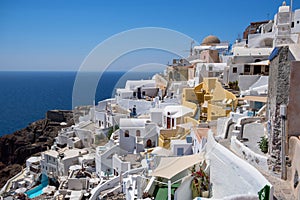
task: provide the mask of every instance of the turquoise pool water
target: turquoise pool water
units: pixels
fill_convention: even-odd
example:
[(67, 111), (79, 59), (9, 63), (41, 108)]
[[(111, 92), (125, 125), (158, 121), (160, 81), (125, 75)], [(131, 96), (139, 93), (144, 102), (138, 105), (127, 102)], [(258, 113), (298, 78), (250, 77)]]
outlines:
[(41, 195), (42, 193), (43, 195), (43, 190), (42, 192), (43, 188), (45, 188), (48, 184), (48, 178), (47, 176), (43, 174), (42, 177), (42, 179), (41, 184), (26, 192), (26, 194), (27, 194), (29, 198), (34, 198)]
[[(29, 198), (34, 198), (41, 195), (43, 192), (44, 191), (42, 191), (44, 187), (38, 187), (40, 186), (42, 185), (40, 185), (38, 186), (36, 187), (31, 190), (28, 191), (27, 194)], [(34, 190), (36, 191), (33, 191)]]

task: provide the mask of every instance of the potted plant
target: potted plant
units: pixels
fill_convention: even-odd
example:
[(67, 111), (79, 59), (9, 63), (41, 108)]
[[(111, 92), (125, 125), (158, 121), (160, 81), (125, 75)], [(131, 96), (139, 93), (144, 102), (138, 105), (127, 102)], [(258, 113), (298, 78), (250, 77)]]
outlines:
[(196, 166), (194, 165), (191, 171), (192, 171), (192, 176), (193, 178), (191, 183), (192, 195), (193, 198), (198, 197), (203, 197), (208, 198), (210, 195), (210, 178), (208, 174), (203, 170), (203, 166), (200, 165), (198, 170), (197, 168), (196, 170)]

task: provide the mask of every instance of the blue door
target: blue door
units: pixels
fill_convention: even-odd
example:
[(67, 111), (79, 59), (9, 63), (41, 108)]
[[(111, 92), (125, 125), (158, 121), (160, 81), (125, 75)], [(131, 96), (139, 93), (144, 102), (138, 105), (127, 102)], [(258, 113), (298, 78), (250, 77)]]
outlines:
[(177, 148), (177, 155), (179, 156), (183, 156), (184, 154), (184, 149), (182, 148)]

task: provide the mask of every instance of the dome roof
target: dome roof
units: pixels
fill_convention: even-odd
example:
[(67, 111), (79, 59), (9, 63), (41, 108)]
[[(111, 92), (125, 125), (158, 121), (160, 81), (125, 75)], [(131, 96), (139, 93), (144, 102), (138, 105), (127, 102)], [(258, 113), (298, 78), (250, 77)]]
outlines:
[(215, 36), (211, 35), (210, 35), (206, 37), (205, 37), (202, 42), (201, 44), (204, 45), (206, 45), (219, 44), (220, 42), (219, 38)]

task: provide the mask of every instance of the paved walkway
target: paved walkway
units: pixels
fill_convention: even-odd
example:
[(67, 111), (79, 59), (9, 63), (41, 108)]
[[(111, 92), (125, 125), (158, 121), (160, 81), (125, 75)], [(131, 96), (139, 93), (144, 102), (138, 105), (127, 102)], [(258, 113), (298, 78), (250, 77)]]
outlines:
[[(289, 182), (281, 179), (278, 175), (274, 174), (271, 172), (266, 172), (259, 169), (258, 169), (262, 175), (264, 175), (267, 180), (273, 185), (274, 189), (274, 200), (292, 200), (296, 199), (294, 195), (292, 194), (292, 190), (291, 186)], [(231, 134), (228, 135), (230, 136), (226, 139), (219, 141), (220, 145), (221, 144), (230, 150), (230, 140)], [(289, 174), (291, 173), (286, 173)]]
[[(243, 139), (244, 137), (244, 145), (245, 145), (253, 151), (258, 154), (264, 155), (261, 150), (260, 150), (258, 141), (259, 142), (261, 141), (262, 133), (264, 132), (263, 128), (260, 124), (252, 123), (251, 126), (245, 127), (244, 130)], [(247, 126), (246, 124), (245, 126)], [(258, 131), (259, 130), (261, 131)]]
[(296, 199), (292, 192), (292, 188), (289, 182), (281, 179), (281, 178), (276, 176), (279, 176), (271, 173), (273, 172), (267, 172), (261, 171), (259, 170), (273, 186), (274, 188), (274, 199), (277, 200), (292, 200)]

